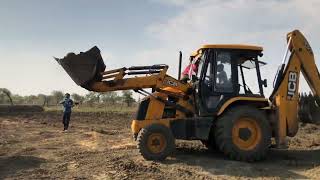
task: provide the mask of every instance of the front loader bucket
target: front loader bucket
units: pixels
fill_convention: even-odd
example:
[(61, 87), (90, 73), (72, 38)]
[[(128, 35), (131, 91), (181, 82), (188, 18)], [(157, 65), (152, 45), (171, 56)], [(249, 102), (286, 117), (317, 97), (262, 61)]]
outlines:
[(320, 124), (320, 108), (316, 102), (318, 102), (314, 96), (310, 95), (306, 96), (302, 96), (300, 97), (299, 108), (299, 117), (300, 121), (305, 123)]
[(68, 53), (63, 59), (55, 58), (57, 61), (64, 69), (76, 84), (90, 91), (92, 83), (101, 81), (102, 77), (101, 73), (104, 72), (106, 67), (101, 56), (100, 51), (98, 47), (95, 46), (89, 50), (85, 52), (80, 52), (80, 54), (70, 53)]

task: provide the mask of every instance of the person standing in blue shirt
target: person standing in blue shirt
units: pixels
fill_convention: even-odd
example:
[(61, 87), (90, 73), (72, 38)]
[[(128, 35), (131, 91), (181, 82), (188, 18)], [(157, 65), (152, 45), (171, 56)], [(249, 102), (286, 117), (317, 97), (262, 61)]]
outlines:
[(64, 100), (59, 103), (63, 105), (63, 117), (64, 131), (67, 131), (68, 130), (71, 114), (72, 108), (74, 105), (73, 101), (70, 97), (70, 95), (71, 94), (67, 93), (66, 92)]

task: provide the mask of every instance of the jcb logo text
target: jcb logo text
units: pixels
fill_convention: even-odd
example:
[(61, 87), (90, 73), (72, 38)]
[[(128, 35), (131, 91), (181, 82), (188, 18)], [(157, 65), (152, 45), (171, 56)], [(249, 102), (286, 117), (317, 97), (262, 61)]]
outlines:
[(297, 84), (298, 76), (296, 72), (289, 72), (288, 85), (288, 91), (287, 96), (288, 100), (292, 100), (292, 99), (294, 96), (296, 92), (297, 88)]

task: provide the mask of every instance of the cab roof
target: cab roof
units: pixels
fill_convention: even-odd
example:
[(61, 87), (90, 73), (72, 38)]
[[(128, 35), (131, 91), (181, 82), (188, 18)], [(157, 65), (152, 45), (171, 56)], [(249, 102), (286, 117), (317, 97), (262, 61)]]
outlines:
[(199, 54), (198, 51), (194, 51), (196, 52), (192, 52), (190, 56), (193, 57), (195, 57)]
[(202, 46), (196, 51), (198, 52), (202, 49), (233, 49), (250, 50), (259, 51), (263, 51), (263, 48), (260, 46), (251, 45), (239, 44), (206, 44)]

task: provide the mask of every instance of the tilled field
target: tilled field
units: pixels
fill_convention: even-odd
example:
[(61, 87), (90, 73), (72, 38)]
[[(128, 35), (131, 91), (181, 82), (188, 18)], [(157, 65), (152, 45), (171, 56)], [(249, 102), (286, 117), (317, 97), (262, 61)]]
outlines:
[(290, 148), (286, 150), (272, 150), (265, 161), (249, 163), (227, 160), (220, 152), (210, 152), (197, 141), (177, 141), (177, 150), (173, 156), (162, 162), (145, 161), (138, 153), (130, 131), (130, 124), (131, 114), (121, 113), (72, 113), (70, 131), (62, 133), (61, 112), (42, 112), (44, 113), (0, 115), (0, 179), (243, 179), (287, 179), (320, 179), (320, 126), (312, 125), (301, 125), (298, 135), (290, 140)]

